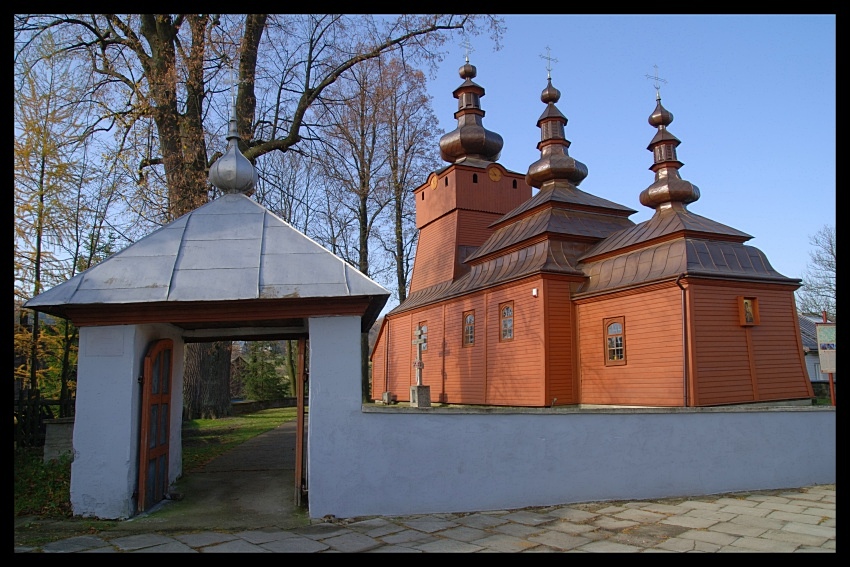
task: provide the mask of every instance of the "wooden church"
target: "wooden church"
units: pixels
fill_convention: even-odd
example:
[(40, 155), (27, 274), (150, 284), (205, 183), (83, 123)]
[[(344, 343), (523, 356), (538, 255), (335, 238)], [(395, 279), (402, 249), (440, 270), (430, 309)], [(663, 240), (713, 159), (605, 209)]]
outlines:
[[(701, 196), (698, 187), (680, 177), (677, 150), (680, 141), (667, 130), (674, 116), (661, 105), (660, 92), (648, 121), (656, 131), (647, 148), (653, 155), (654, 180), (639, 196), (641, 204), (655, 210), (652, 218), (637, 225), (628, 218), (637, 211), (577, 188), (588, 172), (587, 167), (569, 155), (565, 129), (567, 119), (556, 106), (561, 94), (549, 80), (540, 98), (546, 107), (538, 120), (540, 157), (523, 176), (498, 164), (503, 138), (482, 126), (484, 89), (473, 81), (477, 69), (467, 61), (459, 70), (463, 82), (452, 94), (458, 99), (457, 128), (440, 138), (440, 154), (449, 165), (431, 174), (425, 183), (414, 190), (419, 241), (407, 299), (385, 316), (372, 352), (371, 398), (376, 401), (410, 402), (412, 385), (429, 386), (430, 398), (436, 403), (536, 407), (584, 404), (677, 407), (689, 407), (811, 399), (813, 394), (806, 372), (794, 298), (801, 281), (776, 273), (761, 250), (745, 244), (752, 236), (689, 211), (688, 206)], [(420, 353), (412, 340), (421, 336), (425, 340)]]

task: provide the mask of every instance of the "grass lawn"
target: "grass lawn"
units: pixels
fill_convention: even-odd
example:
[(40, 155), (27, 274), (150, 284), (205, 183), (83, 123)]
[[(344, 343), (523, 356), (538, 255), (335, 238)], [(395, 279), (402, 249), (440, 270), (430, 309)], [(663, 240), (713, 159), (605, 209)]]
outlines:
[[(17, 448), (14, 452), (14, 505), (15, 517), (32, 516), (41, 519), (65, 519), (73, 516), (70, 504), (70, 483), (71, 461), (69, 456), (47, 463), (43, 463), (43, 447)], [(296, 419), (298, 410), (294, 407), (261, 410), (255, 413), (216, 419), (192, 420), (183, 422), (183, 475), (189, 474), (217, 456), (242, 443), (283, 423)]]

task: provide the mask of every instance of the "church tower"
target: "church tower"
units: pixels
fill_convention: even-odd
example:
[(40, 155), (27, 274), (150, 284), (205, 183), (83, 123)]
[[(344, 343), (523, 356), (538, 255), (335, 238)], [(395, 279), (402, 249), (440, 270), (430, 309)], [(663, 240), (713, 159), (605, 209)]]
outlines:
[(493, 233), (489, 225), (531, 197), (531, 187), (526, 183), (522, 174), (507, 170), (497, 163), (503, 144), (502, 136), (483, 127), (482, 120), (485, 114), (480, 105), (480, 99), (485, 93), (484, 88), (472, 81), (478, 70), (467, 61), (458, 71), (464, 81), (452, 94), (458, 101), (458, 110), (454, 115), (457, 120), (457, 128), (443, 136), (440, 141), (440, 157), (451, 165), (432, 173), (424, 184), (414, 190), (416, 205), (416, 223), (419, 230), (419, 239), (408, 297), (439, 284), (441, 288), (450, 284), (470, 269), (462, 263)]

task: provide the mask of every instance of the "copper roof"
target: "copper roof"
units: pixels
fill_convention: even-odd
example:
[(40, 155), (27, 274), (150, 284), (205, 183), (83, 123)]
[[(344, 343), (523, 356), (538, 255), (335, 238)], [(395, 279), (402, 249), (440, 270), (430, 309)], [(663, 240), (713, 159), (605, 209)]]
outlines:
[(541, 140), (537, 146), (541, 153), (540, 159), (530, 165), (526, 177), (526, 182), (533, 187), (542, 188), (545, 184), (555, 181), (568, 182), (577, 187), (588, 174), (587, 166), (568, 155), (568, 149), (571, 144), (565, 137), (564, 128), (568, 120), (555, 105), (561, 97), (561, 92), (552, 85), (550, 76), (547, 80), (547, 85), (541, 93), (541, 101), (546, 104), (546, 108), (538, 120), (537, 125), (541, 131)]
[(575, 205), (575, 207), (563, 207), (566, 208), (597, 208), (601, 214), (614, 214), (619, 216), (626, 217), (636, 212), (635, 210), (611, 201), (595, 196), (584, 191), (567, 182), (557, 181), (548, 184), (528, 200), (496, 221), (491, 226), (502, 226), (512, 219), (547, 203), (557, 203), (567, 205)]
[(444, 282), (410, 294), (405, 301), (389, 313), (396, 314), (493, 286), (520, 279), (527, 276), (543, 273), (559, 274), (573, 276), (577, 279), (584, 279), (584, 273), (574, 267), (573, 262), (582, 249), (580, 244), (556, 240), (543, 240), (526, 247), (472, 266), (469, 272), (453, 282)]
[(458, 110), (454, 115), (457, 120), (458, 125), (456, 129), (442, 136), (439, 143), (441, 159), (450, 163), (457, 163), (471, 159), (476, 161), (491, 162), (498, 160), (503, 144), (502, 136), (483, 127), (482, 120), (485, 114), (480, 105), (480, 97), (484, 96), (485, 92), (481, 86), (470, 80), (478, 74), (476, 68), (468, 62), (468, 57), (466, 62), (459, 70), (460, 77), (465, 81), (453, 92), (453, 96), (458, 99)]
[(475, 260), (516, 245), (527, 240), (544, 235), (578, 238), (583, 244), (581, 254), (596, 242), (610, 234), (634, 223), (623, 217), (579, 210), (573, 210), (551, 207), (542, 209), (515, 222), (503, 226), (495, 231), (476, 252), (469, 256), (465, 261), (471, 263)]
[(537, 122), (541, 130), (541, 159), (530, 166), (525, 180), (539, 190), (534, 196), (490, 225), (494, 232), (464, 263), (471, 269), (453, 282), (446, 282), (414, 293), (390, 313), (398, 313), (539, 273), (561, 274), (582, 283), (575, 298), (685, 276), (769, 282), (799, 286), (800, 281), (783, 276), (774, 270), (763, 253), (755, 247), (743, 245), (753, 236), (689, 211), (686, 205), (699, 199), (700, 193), (696, 186), (680, 177), (676, 148), (681, 142), (667, 130), (674, 116), (661, 105), (659, 92), (649, 123), (658, 130), (647, 148), (653, 153), (655, 180), (640, 195), (641, 203), (656, 210), (648, 221), (635, 225), (628, 218), (635, 210), (579, 190), (577, 186), (587, 174), (587, 168), (566, 154), (571, 142), (565, 139), (563, 127), (568, 121), (555, 105), (561, 94), (549, 82), (540, 99), (548, 106)]
[(680, 233), (684, 236), (700, 236), (735, 242), (743, 242), (753, 237), (747, 234), (694, 213), (682, 207), (660, 209), (648, 220), (611, 235), (586, 253), (581, 260), (587, 260), (623, 249), (629, 248)]
[(647, 148), (653, 152), (655, 181), (640, 194), (641, 203), (656, 210), (649, 220), (611, 235), (584, 254), (579, 265), (590, 278), (579, 290), (579, 294), (596, 293), (682, 275), (707, 277), (770, 281), (797, 285), (800, 281), (783, 276), (774, 270), (763, 253), (756, 248), (743, 245), (753, 236), (689, 211), (686, 205), (697, 200), (700, 195), (698, 187), (680, 178), (678, 170), (683, 165), (676, 157), (676, 147), (680, 142), (666, 128), (673, 120), (672, 114), (663, 107), (657, 94), (655, 108), (648, 122), (658, 130)]
[(598, 261), (578, 265), (590, 277), (574, 296), (578, 297), (677, 277), (681, 275), (738, 280), (761, 281), (788, 284), (798, 284), (800, 280), (788, 278), (774, 270), (763, 253), (759, 249), (739, 243), (692, 238), (679, 238)]

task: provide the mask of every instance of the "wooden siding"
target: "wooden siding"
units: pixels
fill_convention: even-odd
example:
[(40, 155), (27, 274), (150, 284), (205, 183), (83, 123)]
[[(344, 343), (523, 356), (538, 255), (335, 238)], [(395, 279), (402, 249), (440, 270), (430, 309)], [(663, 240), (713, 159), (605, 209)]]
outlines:
[[(486, 170), (469, 170), (458, 168), (452, 173), (457, 189), (457, 206), (464, 209), (494, 213), (501, 216), (512, 210), (531, 198), (532, 194), (530, 186), (526, 184), (523, 176), (507, 173), (498, 181), (493, 181), (489, 178)], [(473, 174), (477, 174), (478, 183), (473, 183)], [(512, 188), (512, 182), (515, 178), (517, 182), (517, 188)], [(451, 188), (452, 179), (449, 184)]]
[[(521, 281), (487, 294), (487, 337), (486, 370), (487, 379), (485, 404), (546, 407), (552, 400), (546, 400), (544, 357), (545, 342), (543, 320), (543, 301), (532, 296), (532, 288), (541, 286), (539, 279)], [(514, 301), (514, 340), (500, 342), (499, 304), (507, 301)]]
[(458, 217), (458, 225), (456, 229), (457, 237), (457, 245), (464, 246), (473, 246), (478, 247), (482, 245), (492, 233), (492, 229), (488, 229), (489, 225), (496, 221), (502, 215), (476, 211), (461, 211)]
[(412, 344), (414, 330), (420, 322), (427, 322), (427, 349), (422, 351), (422, 359), (424, 366), (422, 373), (422, 384), (430, 387), (430, 394), (432, 401), (439, 399), (443, 388), (443, 359), (442, 353), (444, 348), (443, 305), (438, 305), (414, 312), (411, 316), (407, 339), (411, 362), (408, 386), (405, 390), (403, 399), (400, 392), (399, 399), (410, 400), (409, 387), (416, 384), (415, 370), (412, 366), (412, 361), (416, 360), (417, 346)]
[(410, 314), (403, 314), (397, 317), (388, 318), (388, 327), (385, 333), (388, 341), (388, 349), (386, 375), (386, 391), (390, 391), (396, 400), (409, 400), (409, 388), (411, 384), (412, 359), (410, 359), (412, 335)]
[[(693, 330), (693, 402), (700, 406), (808, 398), (813, 396), (802, 355), (802, 345), (792, 291), (772, 286), (720, 286), (713, 282), (704, 284), (695, 281), (688, 291), (692, 302)], [(752, 296), (758, 298), (760, 324), (748, 327), (740, 326), (738, 296)]]
[(378, 337), (371, 358), (370, 400), (380, 400), (384, 391), (388, 391), (387, 386), (387, 375), (386, 371), (387, 353), (387, 341), (386, 339), (389, 326), (386, 320), (383, 324), (383, 328)]
[(545, 370), (547, 390), (544, 397), (548, 400), (555, 400), (553, 405), (578, 404), (578, 384), (574, 377), (573, 368), (574, 364), (573, 347), (573, 309), (571, 301), (570, 282), (550, 278), (540, 281), (538, 286), (539, 298), (544, 307), (543, 315), (546, 341), (545, 346)]
[[(461, 298), (446, 305), (445, 314), (445, 399), (447, 403), (485, 404), (486, 374), (485, 376), (487, 347), (486, 340), (486, 330), (491, 324), (487, 317), (486, 302), (484, 292)], [(463, 312), (475, 310), (475, 344), (466, 347), (462, 346), (462, 322)]]
[[(437, 219), (456, 209), (487, 212), (499, 217), (512, 210), (531, 197), (531, 187), (526, 184), (523, 175), (502, 170), (504, 174), (500, 180), (495, 182), (488, 177), (487, 170), (460, 166), (451, 166), (442, 174), (437, 176), (435, 185), (426, 184), (418, 188), (414, 194), (416, 205), (416, 226), (421, 229)], [(472, 183), (473, 175), (477, 175), (478, 183)], [(513, 188), (514, 179), (517, 183), (517, 187)]]
[[(423, 384), (431, 387), (431, 401), (437, 403), (542, 407), (551, 404), (551, 399), (547, 399), (543, 305), (545, 296), (542, 279), (536, 278), (458, 298), (438, 305), (388, 318), (385, 329), (378, 338), (373, 356), (373, 377), (383, 364), (386, 379), (372, 378), (375, 385), (384, 384), (398, 402), (409, 401), (409, 387), (415, 383), (415, 372), (412, 367), (416, 348), (411, 344), (414, 328), (420, 321), (427, 321), (429, 347), (423, 354)], [(498, 311), (500, 302), (514, 301), (514, 341), (499, 342), (500, 320)], [(474, 310), (476, 318), (476, 345), (466, 347), (462, 346), (462, 317), (464, 312)], [(555, 367), (559, 369), (569, 362), (570, 356), (568, 352), (554, 356)], [(379, 350), (388, 348), (387, 363), (382, 363)], [(372, 399), (379, 400), (382, 394), (373, 388)], [(538, 287), (538, 297), (534, 298), (531, 291)], [(569, 345), (563, 345), (563, 349), (569, 351)]]
[[(638, 405), (671, 407), (684, 405), (683, 337), (682, 333), (683, 325), (681, 291), (672, 281), (669, 286), (634, 291), (614, 297), (594, 298), (577, 304), (576, 309), (581, 388), (581, 404)], [(625, 317), (625, 348), (626, 364), (619, 366), (604, 366), (603, 318)]]
[(451, 280), (455, 269), (457, 213), (455, 212), (439, 219), (420, 231), (411, 279), (409, 294), (444, 281)]
[(460, 253), (457, 247), (462, 246), (480, 247), (493, 232), (488, 227), (501, 216), (492, 213), (458, 210), (439, 219), (420, 231), (420, 236), (411, 279), (409, 294), (445, 281), (457, 279), (462, 274)]

